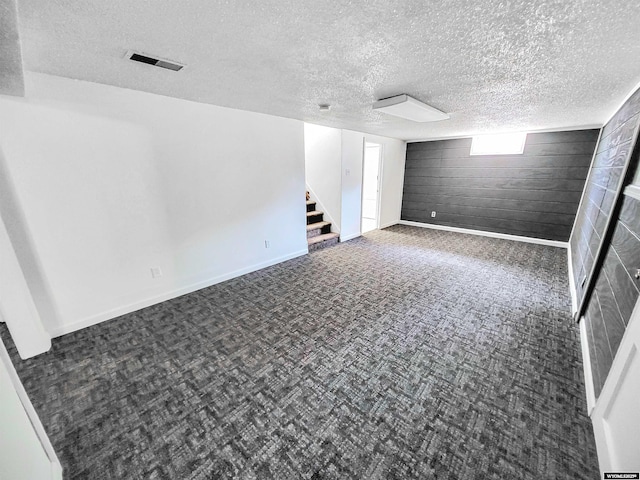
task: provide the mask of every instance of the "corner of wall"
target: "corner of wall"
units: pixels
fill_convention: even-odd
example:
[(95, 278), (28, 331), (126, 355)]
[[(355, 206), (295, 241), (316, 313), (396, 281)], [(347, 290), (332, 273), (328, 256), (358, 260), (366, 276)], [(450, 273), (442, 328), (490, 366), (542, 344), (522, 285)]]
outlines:
[[(29, 74), (30, 101), (0, 100), (0, 127), (3, 135), (0, 156), (0, 208), (18, 264), (31, 295), (23, 299), (34, 301), (46, 336), (76, 329), (85, 322), (114, 317), (116, 311), (220, 277), (307, 251), (303, 213), (304, 163), (303, 121), (227, 108), (94, 83), (41, 74)], [(18, 307), (3, 304), (3, 316), (16, 339), (24, 325), (13, 319)], [(159, 266), (163, 273), (158, 277), (149, 272)], [(33, 343), (33, 335), (25, 332), (24, 338)], [(0, 281), (5, 282), (4, 262)], [(21, 354), (33, 353), (21, 347)]]
[(305, 182), (309, 192), (327, 218), (331, 223), (333, 232), (339, 233), (343, 231), (342, 212), (341, 178), (342, 164), (341, 150), (342, 146), (342, 130), (313, 124), (304, 123), (304, 132)]
[(10, 241), (4, 222), (0, 216), (0, 263), (2, 267), (2, 275), (0, 281), (0, 310), (2, 318), (5, 322), (21, 358), (26, 359), (48, 351), (51, 347), (51, 338), (44, 328), (22, 270)]

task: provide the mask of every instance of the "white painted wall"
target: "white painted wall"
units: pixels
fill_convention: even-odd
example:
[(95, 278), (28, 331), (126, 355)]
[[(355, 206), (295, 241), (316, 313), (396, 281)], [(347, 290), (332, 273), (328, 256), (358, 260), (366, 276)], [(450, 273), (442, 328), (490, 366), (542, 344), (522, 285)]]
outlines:
[[(307, 252), (303, 195), (305, 189), (303, 123), (299, 121), (212, 106), (120, 88), (31, 73), (26, 76), (27, 99), (0, 97), (0, 144), (5, 154), (5, 170), (12, 182), (39, 271), (25, 271), (26, 282), (46, 285), (49, 290), (47, 316), (40, 312), (46, 329), (53, 337)], [(160, 267), (164, 276), (153, 280), (149, 268)]]
[(62, 480), (62, 468), (39, 419), (32, 406), (13, 366), (4, 345), (0, 339), (0, 479), (41, 480)]
[(401, 217), (402, 198), (403, 192), (406, 154), (406, 142), (396, 139), (367, 135), (366, 137), (367, 141), (374, 141), (383, 144), (383, 158), (381, 188), (380, 222), (380, 228), (384, 228), (399, 222)]
[(325, 220), (332, 222), (332, 231), (340, 233), (341, 217), (342, 189), (341, 180), (341, 165), (342, 159), (341, 154), (342, 131), (338, 129), (305, 123), (304, 128), (305, 150), (305, 166), (306, 184), (311, 194), (313, 200), (317, 202), (317, 208), (325, 213)]
[(347, 241), (361, 235), (361, 217), (364, 139), (364, 134), (357, 132), (346, 130), (342, 130), (342, 137), (342, 219), (340, 241)]
[(342, 130), (305, 123), (305, 153), (306, 181), (319, 207), (334, 224), (334, 231), (339, 232), (341, 241), (346, 241), (361, 235), (362, 178), (363, 172), (363, 152), (365, 140), (382, 145), (381, 189), (380, 194), (380, 224), (381, 228), (396, 224), (400, 219), (406, 149), (406, 141), (347, 130)]
[(363, 161), (364, 141), (382, 144), (381, 184), (380, 197), (380, 227), (383, 228), (397, 223), (400, 219), (404, 174), (406, 147), (406, 142), (396, 139), (347, 130), (343, 130), (342, 141), (342, 211), (341, 242), (361, 235), (361, 212)]

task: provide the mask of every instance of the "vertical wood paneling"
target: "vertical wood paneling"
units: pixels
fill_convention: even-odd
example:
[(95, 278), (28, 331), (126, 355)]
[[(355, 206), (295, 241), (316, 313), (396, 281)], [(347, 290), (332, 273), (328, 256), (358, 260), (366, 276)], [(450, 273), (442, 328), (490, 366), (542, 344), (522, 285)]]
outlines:
[[(568, 241), (597, 140), (598, 130), (583, 130), (528, 134), (523, 155), (485, 156), (470, 156), (471, 138), (412, 143), (408, 143), (401, 219), (406, 220), (562, 241)], [(436, 212), (436, 218), (431, 217), (432, 210)]]
[[(640, 90), (629, 99), (604, 128), (585, 188), (584, 197), (578, 212), (573, 233), (570, 240), (576, 292), (580, 301), (584, 298), (585, 307), (584, 320), (587, 328), (591, 367), (595, 396), (599, 396), (605, 383), (634, 307), (640, 295), (640, 282), (632, 275), (640, 266), (640, 201), (624, 194), (619, 198), (618, 193), (631, 176), (624, 171), (627, 164), (632, 173), (638, 166), (638, 149), (634, 137), (640, 121)], [(584, 282), (593, 270), (593, 289), (589, 288), (589, 281)]]
[(593, 333), (592, 322), (587, 310), (583, 319), (585, 323), (587, 332), (587, 340), (590, 360), (592, 365), (591, 371), (593, 386), (594, 384), (594, 394), (596, 390), (599, 394), (602, 388), (603, 382), (600, 378), (599, 373), (597, 369), (592, 366), (598, 365), (601, 363), (598, 358), (595, 349), (595, 342)]
[[(573, 262), (575, 285), (579, 303), (583, 300), (588, 283), (584, 281), (593, 269), (599, 244), (602, 240), (610, 216), (615, 206), (614, 201), (623, 181), (622, 174), (634, 147), (632, 140), (640, 117), (640, 90), (633, 95), (604, 127), (586, 184), (584, 197), (577, 214), (576, 227), (570, 241), (574, 255)], [(578, 249), (578, 244), (582, 243), (586, 239), (592, 247), (588, 252)]]
[[(640, 201), (628, 196), (624, 196), (619, 216), (616, 223), (612, 241), (608, 246), (602, 267), (597, 274), (594, 292), (589, 299), (585, 314), (585, 319), (590, 327), (593, 339), (589, 349), (595, 349), (595, 356), (591, 357), (592, 372), (599, 372), (593, 376), (596, 398), (600, 394), (636, 302), (640, 295), (640, 281), (633, 277), (634, 272), (640, 267), (640, 214)], [(604, 345), (609, 346), (612, 355), (606, 355)], [(600, 310), (600, 315), (596, 309)]]
[(584, 316), (588, 316), (592, 324), (592, 328), (594, 339), (594, 343), (595, 357), (598, 361), (591, 366), (597, 371), (597, 375), (601, 383), (594, 386), (595, 393), (597, 398), (601, 392), (602, 386), (612, 363), (613, 359), (613, 355), (608, 340), (607, 336), (602, 334), (606, 328), (597, 292), (594, 291), (587, 309)]

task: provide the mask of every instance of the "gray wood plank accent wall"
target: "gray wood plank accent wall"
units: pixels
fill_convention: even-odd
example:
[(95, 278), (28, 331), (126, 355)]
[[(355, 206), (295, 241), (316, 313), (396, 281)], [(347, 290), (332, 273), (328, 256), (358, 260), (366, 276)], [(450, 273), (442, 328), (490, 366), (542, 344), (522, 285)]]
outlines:
[(640, 119), (640, 91), (637, 91), (604, 127), (590, 173), (586, 183), (584, 197), (577, 215), (575, 228), (571, 240), (571, 249), (573, 272), (578, 303), (582, 303), (588, 283), (586, 280), (593, 268), (598, 250), (608, 221), (614, 208), (614, 203), (623, 180), (622, 175), (634, 146), (632, 142), (635, 130)]
[(589, 299), (584, 317), (587, 333), (594, 387), (596, 399), (600, 394), (636, 302), (640, 295), (640, 283), (633, 275), (640, 266), (640, 201), (630, 196), (623, 196), (620, 212), (615, 225), (611, 242), (607, 249), (602, 267), (598, 271), (594, 290)]
[[(584, 197), (580, 206), (570, 244), (574, 281), (579, 303), (586, 295), (584, 316), (581, 321), (585, 322), (595, 397), (599, 397), (608, 375), (633, 309), (640, 294), (640, 282), (632, 276), (640, 266), (640, 200), (629, 195), (618, 196), (618, 192), (629, 182), (638, 166), (638, 144), (635, 134), (640, 124), (640, 89), (625, 103), (604, 128), (585, 188)], [(593, 269), (593, 282), (587, 279)]]
[[(411, 143), (407, 144), (407, 150), (401, 219), (418, 222), (562, 241), (568, 241), (596, 143), (599, 130), (585, 130), (528, 134), (523, 155), (470, 156), (471, 138)], [(436, 211), (436, 218), (431, 217), (431, 211)]]

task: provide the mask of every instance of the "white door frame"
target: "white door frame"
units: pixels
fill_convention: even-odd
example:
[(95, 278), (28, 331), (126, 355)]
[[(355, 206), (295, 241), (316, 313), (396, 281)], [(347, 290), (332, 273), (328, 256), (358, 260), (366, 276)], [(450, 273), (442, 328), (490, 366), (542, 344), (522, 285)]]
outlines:
[(362, 169), (362, 177), (361, 200), (360, 223), (360, 234), (362, 234), (364, 197), (364, 183), (365, 161), (367, 144), (370, 144), (378, 146), (378, 167), (376, 201), (376, 229), (380, 228), (381, 197), (381, 190), (383, 170), (384, 146), (383, 144), (375, 141), (370, 141), (365, 137), (363, 140)]
[(640, 471), (640, 298), (636, 304), (600, 395), (591, 414), (601, 474), (604, 478), (604, 472), (628, 473)]

